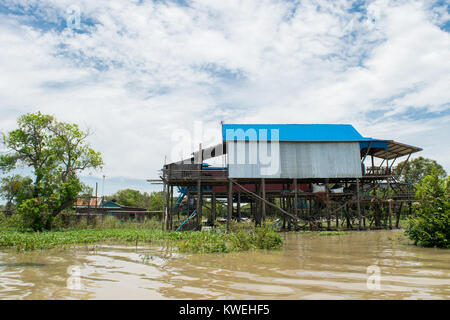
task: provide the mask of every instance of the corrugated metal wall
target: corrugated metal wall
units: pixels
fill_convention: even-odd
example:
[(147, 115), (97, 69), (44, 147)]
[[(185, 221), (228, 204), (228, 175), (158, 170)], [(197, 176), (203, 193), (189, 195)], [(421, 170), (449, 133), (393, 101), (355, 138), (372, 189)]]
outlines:
[[(227, 142), (227, 147), (229, 163), (229, 176), (232, 178), (279, 178), (340, 178), (361, 177), (360, 147), (358, 142), (280, 142), (269, 147), (267, 153), (265, 149), (261, 150), (260, 144), (254, 143), (251, 148), (248, 142)], [(245, 160), (242, 156), (245, 149)], [(234, 162), (229, 160), (235, 158)], [(259, 155), (267, 155), (262, 157)]]
[(361, 177), (360, 147), (358, 142), (345, 142), (333, 143), (329, 142), (317, 143), (304, 143), (282, 142), (280, 145), (281, 178), (318, 178)]
[[(280, 143), (269, 144), (269, 146), (265, 149), (261, 143), (253, 142), (238, 141), (236, 142), (227, 142), (227, 158), (229, 169), (229, 177), (234, 178), (260, 178), (264, 177), (271, 178), (275, 178), (280, 177), (281, 172), (280, 168)], [(261, 157), (261, 154), (266, 155)]]

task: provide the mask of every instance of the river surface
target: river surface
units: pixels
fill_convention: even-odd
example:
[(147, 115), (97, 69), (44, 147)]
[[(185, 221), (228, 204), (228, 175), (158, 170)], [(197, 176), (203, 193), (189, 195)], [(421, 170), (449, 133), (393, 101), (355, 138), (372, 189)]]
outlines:
[(316, 233), (285, 233), (283, 249), (276, 251), (259, 251), (238, 253), (191, 255), (180, 254), (162, 245), (136, 246), (112, 245), (82, 246), (70, 249), (57, 249), (20, 253), (9, 249), (0, 251), (0, 299), (450, 299), (450, 250), (416, 247), (401, 239), (402, 231), (376, 231), (354, 232), (344, 235), (323, 236)]

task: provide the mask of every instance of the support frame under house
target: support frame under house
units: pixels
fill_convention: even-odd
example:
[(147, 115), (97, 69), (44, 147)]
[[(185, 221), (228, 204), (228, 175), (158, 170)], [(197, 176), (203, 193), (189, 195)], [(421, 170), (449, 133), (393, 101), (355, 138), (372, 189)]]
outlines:
[[(222, 124), (223, 142), (217, 145), (206, 149), (200, 147), (189, 159), (164, 165), (161, 176), (164, 188), (164, 227), (168, 230), (201, 230), (204, 225), (215, 225), (218, 201), (226, 207), (225, 217), (227, 229), (231, 228), (231, 221), (243, 219), (242, 203), (248, 204), (249, 210), (244, 214), (258, 225), (264, 223), (268, 215), (279, 214), (283, 228), (332, 230), (398, 228), (401, 216), (411, 214), (411, 203), (415, 200), (412, 187), (398, 181), (392, 173), (393, 165), (400, 159), (405, 158), (407, 162), (412, 154), (423, 149), (390, 140), (383, 140), (363, 137), (350, 125), (316, 125), (294, 124), (285, 125), (265, 124)], [(225, 158), (226, 165), (214, 168), (203, 161), (220, 156)], [(174, 196), (174, 186), (180, 193), (176, 202)], [(208, 217), (204, 220), (203, 208), (208, 208)], [(273, 160), (268, 166), (267, 159)], [(211, 200), (207, 206), (205, 199)]]

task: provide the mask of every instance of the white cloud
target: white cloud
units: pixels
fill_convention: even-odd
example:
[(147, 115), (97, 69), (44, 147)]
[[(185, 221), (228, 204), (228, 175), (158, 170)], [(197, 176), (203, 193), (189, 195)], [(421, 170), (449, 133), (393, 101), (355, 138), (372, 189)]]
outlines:
[[(104, 155), (106, 176), (140, 179), (156, 176), (166, 156), (171, 155), (171, 133), (176, 129), (191, 129), (195, 120), (204, 121), (206, 126), (220, 130), (219, 121), (302, 123), (353, 123), (363, 135), (394, 139), (425, 148), (423, 155), (435, 158), (450, 171), (450, 159), (445, 147), (449, 133), (450, 71), (450, 34), (439, 27), (449, 18), (446, 12), (419, 1), (371, 1), (365, 5), (366, 12), (349, 12), (351, 1), (221, 1), (202, 0), (189, 2), (189, 6), (181, 6), (173, 2), (71, 1), (20, 1), (27, 15), (21, 16), (0, 11), (0, 99), (2, 114), (0, 122), (2, 132), (12, 128), (16, 117), (25, 112), (40, 110), (55, 115), (61, 120), (80, 123), (95, 129), (90, 142)], [(66, 8), (72, 4), (80, 8), (83, 33), (61, 30)], [(16, 8), (17, 1), (4, 1), (4, 7)], [(431, 117), (429, 112), (445, 112), (443, 117)]]

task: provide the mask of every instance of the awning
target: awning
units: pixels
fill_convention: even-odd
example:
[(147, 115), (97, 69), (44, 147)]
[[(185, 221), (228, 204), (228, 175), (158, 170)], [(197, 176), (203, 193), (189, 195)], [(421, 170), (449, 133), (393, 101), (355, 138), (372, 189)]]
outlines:
[(379, 158), (384, 159), (390, 160), (417, 152), (421, 151), (424, 149), (417, 147), (408, 145), (391, 140), (387, 140), (387, 147), (388, 145), (387, 151), (385, 150), (375, 150), (372, 154), (372, 152), (369, 153)]

